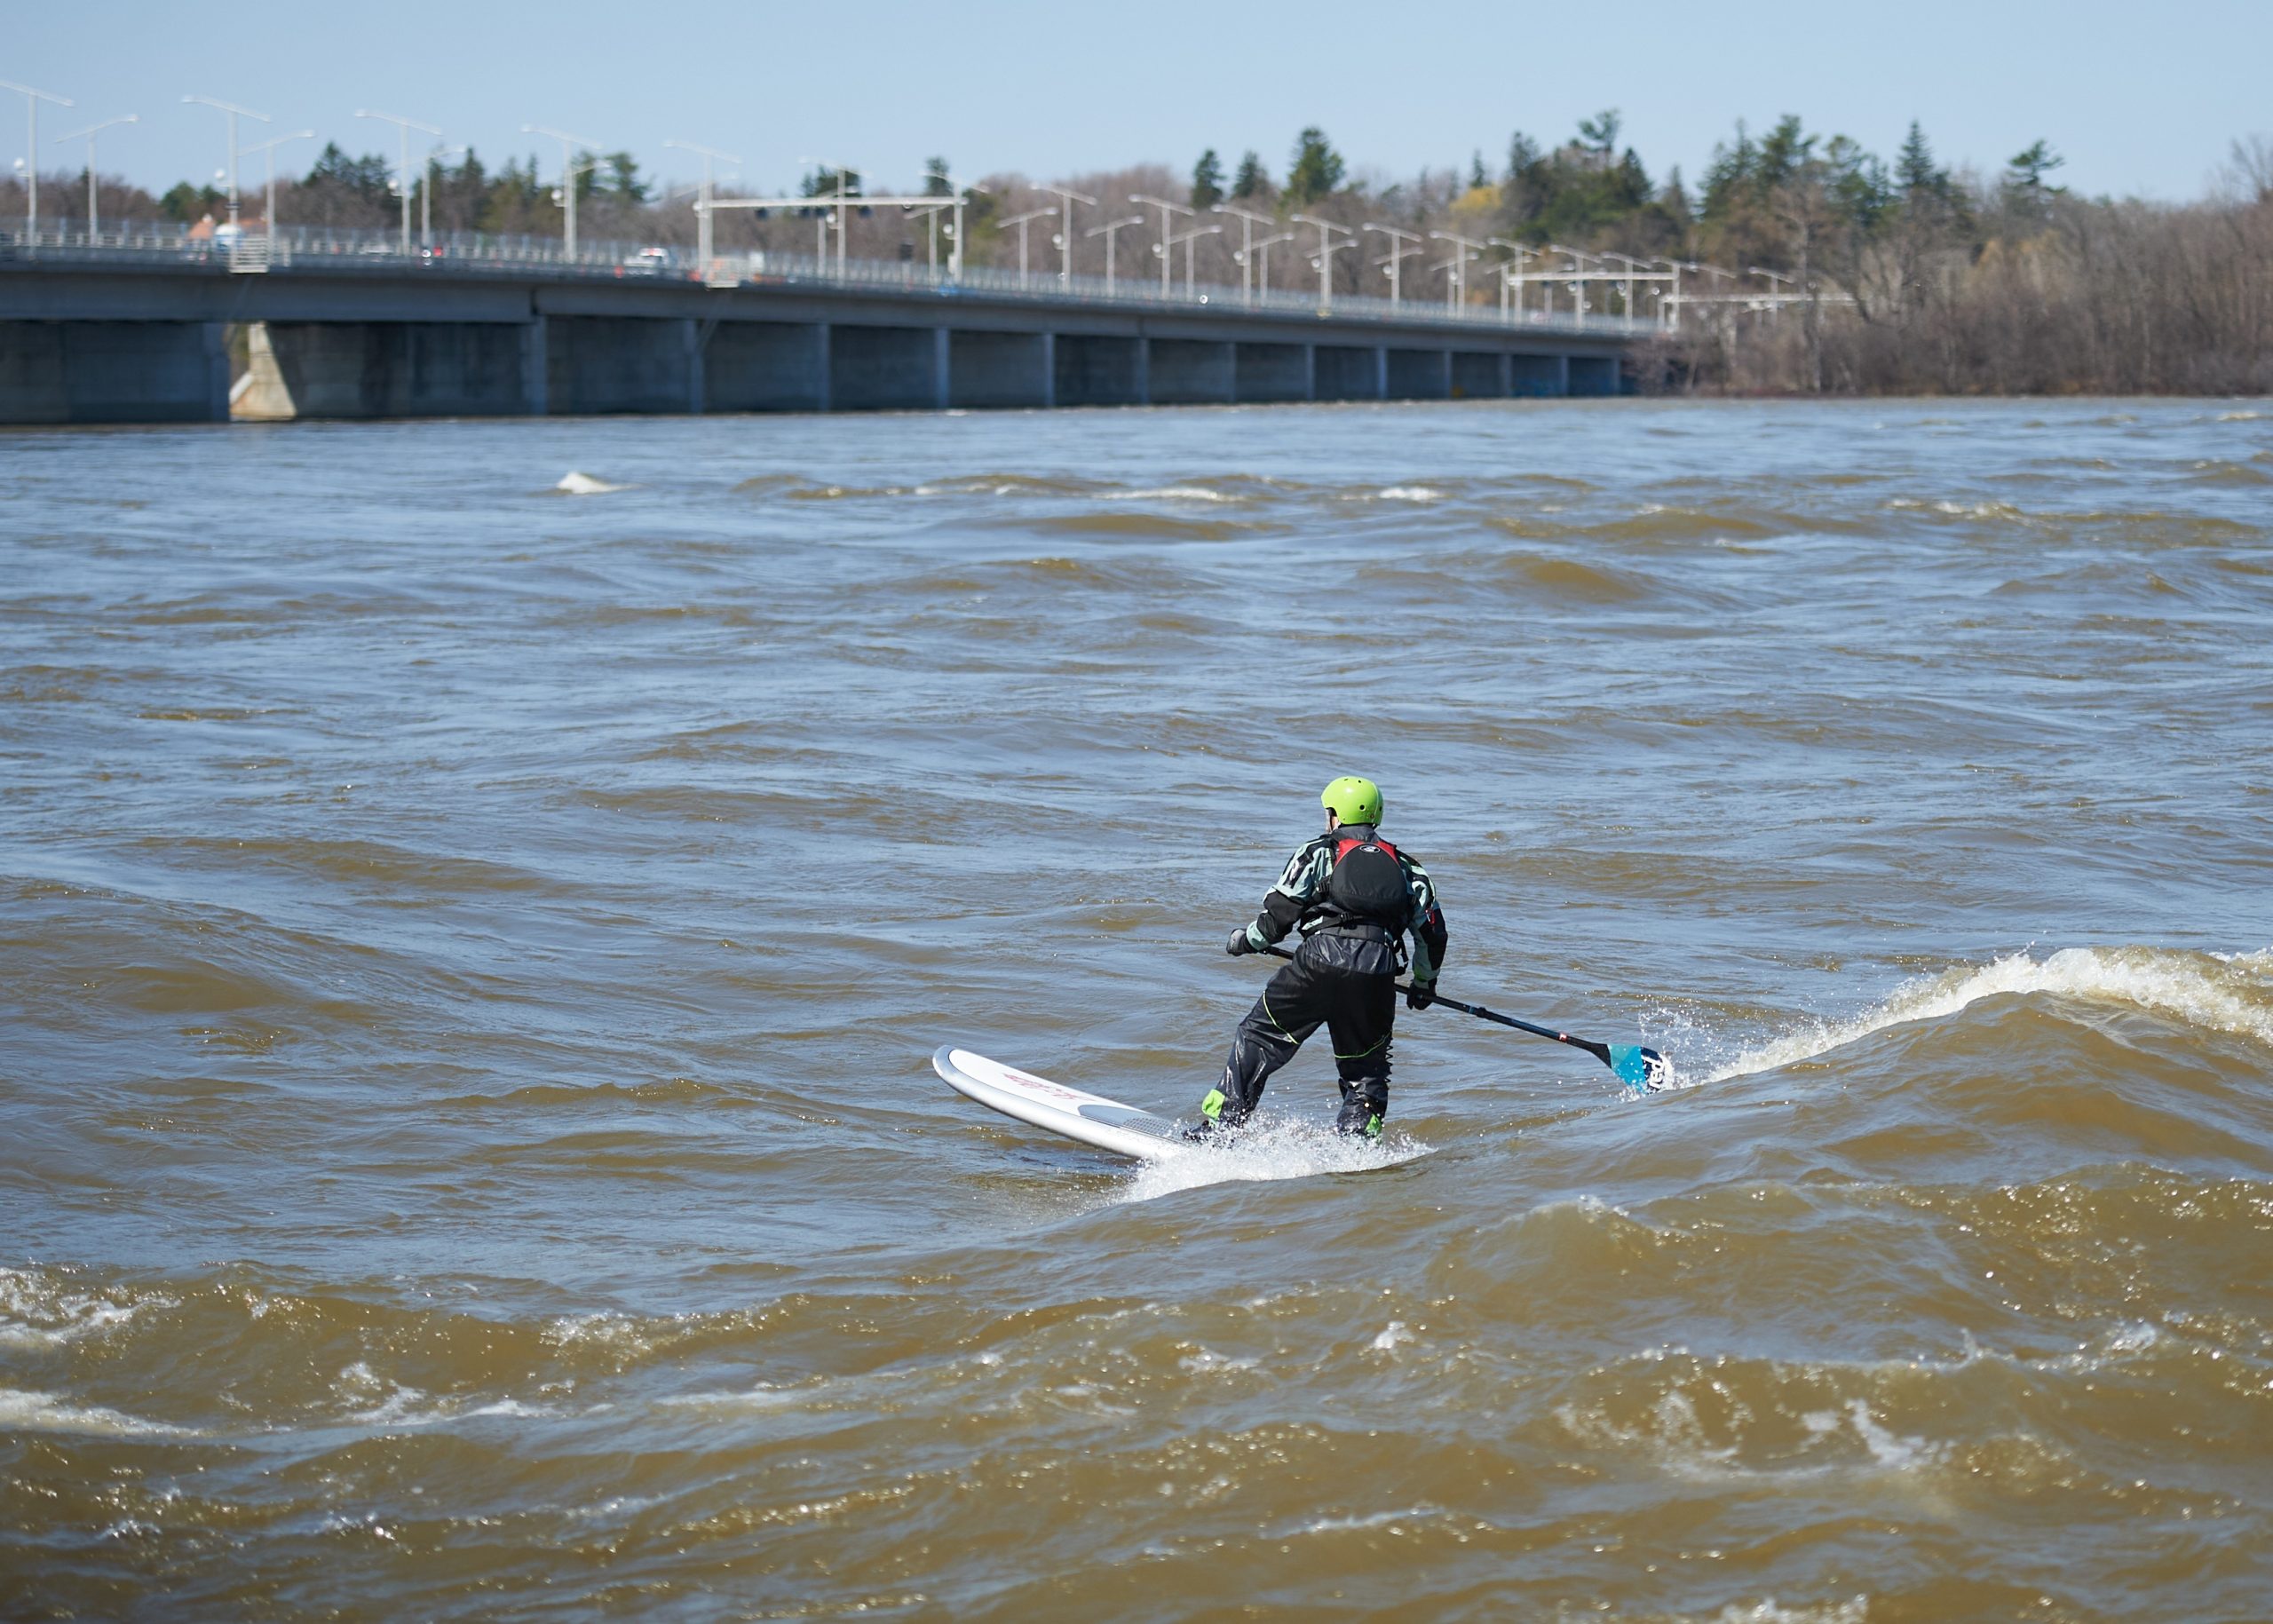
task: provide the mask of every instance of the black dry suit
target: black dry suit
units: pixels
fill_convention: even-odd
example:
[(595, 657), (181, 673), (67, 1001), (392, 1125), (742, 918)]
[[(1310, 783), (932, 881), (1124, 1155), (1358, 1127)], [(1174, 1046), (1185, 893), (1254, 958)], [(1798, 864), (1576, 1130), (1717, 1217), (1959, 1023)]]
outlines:
[(1336, 1126), (1344, 1133), (1378, 1135), (1388, 1105), (1396, 974), (1404, 967), (1403, 936), (1412, 935), (1412, 979), (1421, 987), (1433, 985), (1445, 951), (1446, 931), (1433, 887), (1422, 865), (1377, 836), (1372, 826), (1344, 823), (1309, 843), (1295, 854), (1246, 935), (1254, 950), (1276, 943), (1298, 925), (1304, 936), (1293, 960), (1278, 971), (1239, 1027), (1219, 1088), (1202, 1103), (1203, 1114), (1224, 1128), (1238, 1125), (1254, 1111), (1268, 1079), (1321, 1024), (1328, 1027), (1343, 1098)]

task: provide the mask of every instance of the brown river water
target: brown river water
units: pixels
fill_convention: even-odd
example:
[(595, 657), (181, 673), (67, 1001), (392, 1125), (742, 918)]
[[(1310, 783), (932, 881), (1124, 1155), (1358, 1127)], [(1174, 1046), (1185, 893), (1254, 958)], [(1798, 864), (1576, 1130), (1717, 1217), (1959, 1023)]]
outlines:
[[(2273, 411), (2245, 401), (1591, 403), (25, 432), (0, 440), (0, 1617), (1570, 1619), (1820, 1624), (1936, 1620), (2265, 1620), (2273, 1602)], [(1387, 1139), (1341, 1148), (1323, 1036), (1277, 1078), (1247, 1145), (1145, 1170), (996, 1117), (946, 1089), (927, 1062), (946, 1041), (1169, 1114), (1189, 1115), (1266, 970), (1222, 953), (1344, 772), (1383, 782), (1389, 834), (1429, 863), (1453, 932), (1445, 992), (1669, 1056), (1683, 1088), (1635, 1102), (1588, 1057), (1442, 1010), (1401, 1014)]]

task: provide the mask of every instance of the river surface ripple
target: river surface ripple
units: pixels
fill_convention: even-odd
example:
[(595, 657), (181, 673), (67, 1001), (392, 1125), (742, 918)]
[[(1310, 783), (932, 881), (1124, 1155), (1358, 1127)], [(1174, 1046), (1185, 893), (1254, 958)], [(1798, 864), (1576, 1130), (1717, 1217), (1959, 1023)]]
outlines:
[[(2273, 414), (2243, 401), (1600, 403), (18, 433), (0, 449), (0, 1615), (1049, 1618), (1282, 1615), (1749, 1620), (2260, 1619), (2273, 1612)], [(1635, 1104), (1587, 1057), (1439, 1011), (1403, 1016), (1385, 1146), (1335, 1152), (1323, 1040), (1273, 1082), (1260, 1144), (1217, 1163), (1141, 1172), (989, 1115), (939, 1086), (926, 1058), (945, 1040), (1171, 1113), (1189, 1113), (1263, 971), (1221, 954), (1342, 772), (1373, 774), (1447, 903), (1451, 994), (1668, 1053), (1687, 1089)]]

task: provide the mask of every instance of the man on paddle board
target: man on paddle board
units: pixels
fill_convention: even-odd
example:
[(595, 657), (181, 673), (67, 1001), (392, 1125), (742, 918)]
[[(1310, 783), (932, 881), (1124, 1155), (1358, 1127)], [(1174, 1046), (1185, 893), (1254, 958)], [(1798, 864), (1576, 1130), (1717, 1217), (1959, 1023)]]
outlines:
[(1377, 836), (1384, 808), (1380, 789), (1371, 780), (1342, 776), (1322, 792), (1327, 830), (1295, 852), (1254, 922), (1232, 931), (1225, 950), (1234, 955), (1264, 951), (1297, 928), (1303, 938), (1292, 960), (1275, 975), (1236, 1032), (1223, 1080), (1200, 1103), (1202, 1120), (1190, 1133), (1201, 1140), (1239, 1126), (1255, 1110), (1267, 1081), (1322, 1024), (1330, 1031), (1342, 1099), (1335, 1127), (1345, 1135), (1378, 1137), (1388, 1106), (1396, 975), (1405, 967), (1404, 938), (1411, 936), (1409, 1007), (1427, 1008), (1445, 950), (1447, 931), (1431, 882), (1420, 862)]

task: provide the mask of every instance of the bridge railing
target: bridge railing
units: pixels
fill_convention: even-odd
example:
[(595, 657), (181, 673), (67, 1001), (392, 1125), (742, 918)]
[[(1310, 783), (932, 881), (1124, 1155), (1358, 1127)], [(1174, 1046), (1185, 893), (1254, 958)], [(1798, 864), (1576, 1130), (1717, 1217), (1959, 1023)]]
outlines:
[(199, 265), (241, 273), (336, 268), (527, 278), (697, 281), (719, 289), (747, 285), (899, 290), (948, 298), (965, 297), (1217, 314), (1247, 311), (1465, 329), (1519, 329), (1541, 334), (1633, 337), (1663, 330), (1659, 320), (1619, 315), (1506, 310), (1498, 305), (1334, 293), (1329, 302), (1312, 288), (1244, 290), (1236, 285), (1160, 283), (1140, 276), (1107, 279), (983, 265), (934, 270), (927, 264), (756, 250), (715, 257), (707, 265), (679, 251), (641, 242), (582, 242), (572, 259), (558, 238), (471, 233), (440, 233), (403, 252), (399, 232), (290, 226), (274, 234), (224, 227), (200, 232), (173, 224), (126, 223), (90, 233), (66, 219), (36, 234), (0, 230), (0, 263), (123, 266)]

